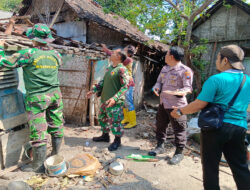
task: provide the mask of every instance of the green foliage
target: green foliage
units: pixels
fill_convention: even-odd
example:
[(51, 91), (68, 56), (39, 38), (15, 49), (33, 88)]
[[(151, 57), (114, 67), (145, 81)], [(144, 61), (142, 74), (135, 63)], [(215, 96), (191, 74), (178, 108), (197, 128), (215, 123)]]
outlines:
[(113, 16), (114, 19), (118, 19), (119, 17), (116, 15)]
[[(202, 40), (202, 45), (196, 45), (191, 41), (186, 41), (187, 29), (188, 24), (187, 20), (182, 17), (184, 13), (188, 18), (193, 12), (193, 11), (200, 7), (206, 0), (181, 0), (183, 1), (175, 0), (171, 0), (175, 5), (178, 1), (178, 10), (174, 9), (167, 1), (163, 0), (94, 0), (101, 5), (106, 13), (113, 12), (121, 16), (130, 21), (134, 25), (138, 27), (141, 31), (149, 35), (159, 37), (161, 42), (175, 44), (177, 44), (187, 49), (192, 57), (192, 64), (200, 71), (202, 80), (197, 82), (204, 82), (205, 76), (204, 71), (208, 62), (202, 60), (202, 55), (206, 50), (206, 40)], [(193, 20), (201, 17), (210, 15), (203, 15), (205, 11), (204, 11)], [(150, 41), (143, 43), (150, 46)]]
[[(184, 40), (186, 33), (187, 21), (181, 17), (182, 12), (189, 17), (193, 11), (206, 1), (204, 0), (193, 0), (195, 1), (185, 0), (180, 1), (179, 7), (180, 11), (176, 11), (170, 4), (165, 1), (161, 0), (94, 0), (102, 6), (105, 13), (108, 13), (112, 12), (121, 16), (130, 21), (130, 23), (138, 27), (142, 32), (146, 33), (151, 36), (156, 36), (160, 38), (160, 41), (168, 42), (169, 43), (174, 40), (177, 42), (178, 39)], [(172, 1), (176, 4), (176, 0)]]
[(12, 12), (17, 10), (22, 0), (1, 0), (0, 3), (0, 9), (3, 10), (8, 11), (12, 11)]
[(204, 53), (205, 51), (206, 53), (207, 47), (204, 45), (198, 45), (196, 46), (192, 48), (191, 47), (190, 53), (191, 51), (191, 54), (195, 55), (199, 55)]
[(207, 52), (207, 46), (208, 40), (206, 39), (201, 39), (199, 43), (198, 44), (200, 45), (196, 45), (192, 47), (191, 46), (190, 52), (192, 56), (192, 64), (198, 69), (199, 69), (201, 76), (201, 84), (203, 84), (206, 79), (206, 73), (205, 71), (206, 67), (209, 63), (209, 62), (202, 59), (202, 55)]
[(230, 4), (226, 4), (228, 3), (224, 0), (223, 1), (223, 6), (228, 9), (230, 9), (232, 6)]
[(163, 39), (168, 38), (168, 35), (166, 35), (166, 31), (168, 24), (170, 24), (171, 19), (166, 11), (166, 8), (164, 4), (164, 1), (158, 0), (97, 0), (98, 3), (103, 6), (103, 9), (105, 13), (113, 12), (125, 18), (130, 21), (133, 25), (137, 26), (142, 32), (146, 32), (150, 35), (160, 36), (162, 40)]

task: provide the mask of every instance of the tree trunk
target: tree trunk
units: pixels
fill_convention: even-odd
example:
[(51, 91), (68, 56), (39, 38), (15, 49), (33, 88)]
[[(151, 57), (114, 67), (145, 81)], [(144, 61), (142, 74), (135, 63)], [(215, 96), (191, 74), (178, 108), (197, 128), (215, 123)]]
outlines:
[(194, 77), (197, 90), (195, 93), (195, 97), (199, 94), (202, 88), (201, 83), (201, 74), (198, 68), (197, 68), (192, 64), (191, 57), (189, 52), (185, 52), (185, 57), (186, 65), (192, 69), (194, 73)]
[[(197, 68), (193, 65), (191, 61), (190, 46), (191, 37), (193, 24), (196, 16), (203, 12), (214, 0), (207, 0), (199, 7), (195, 10), (193, 10), (191, 15), (189, 16), (188, 16), (185, 14), (181, 13), (181, 11), (179, 8), (178, 4), (173, 4), (175, 3), (171, 0), (164, 0), (167, 2), (178, 12), (180, 12), (180, 15), (181, 17), (186, 19), (188, 23), (186, 33), (184, 45), (185, 53), (185, 57), (184, 57), (186, 65), (190, 67), (194, 72), (194, 76), (198, 94), (201, 90), (201, 74), (198, 68)], [(178, 0), (177, 3), (179, 2)], [(193, 6), (192, 8), (194, 8)], [(178, 44), (179, 46), (179, 43)]]
[(179, 31), (178, 40), (178, 46), (180, 46), (182, 42), (182, 37), (181, 33), (183, 32), (184, 18), (181, 17), (181, 27)]
[(187, 46), (187, 50), (189, 50), (191, 38), (193, 25), (194, 21), (193, 18), (189, 18), (188, 23), (186, 34), (185, 38), (185, 42), (188, 43)]
[(185, 59), (186, 65), (192, 69), (194, 73), (194, 77), (196, 85), (197, 91), (195, 95), (195, 98), (200, 92), (202, 87), (201, 84), (201, 74), (198, 68), (197, 68), (192, 64), (190, 50), (190, 45), (192, 30), (193, 25), (194, 21), (193, 17), (188, 20), (187, 33), (186, 31), (185, 42), (187, 43), (184, 48), (185, 50)]

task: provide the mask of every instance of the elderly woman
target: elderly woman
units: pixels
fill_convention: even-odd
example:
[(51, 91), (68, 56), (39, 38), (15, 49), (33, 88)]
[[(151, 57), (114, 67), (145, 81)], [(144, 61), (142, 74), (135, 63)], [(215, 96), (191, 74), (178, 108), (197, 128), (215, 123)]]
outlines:
[[(222, 126), (220, 128), (209, 131), (201, 130), (201, 155), (203, 171), (204, 190), (219, 190), (219, 164), (222, 154), (223, 153), (232, 171), (234, 179), (239, 190), (243, 190), (250, 189), (250, 174), (247, 163), (246, 152), (246, 148), (244, 141), (247, 129), (247, 122), (246, 120), (248, 103), (250, 102), (250, 79), (247, 75), (244, 84), (233, 105), (225, 112)], [(201, 92), (195, 101), (182, 108), (176, 108), (170, 113), (173, 117), (178, 118), (183, 114), (191, 114), (199, 111), (205, 108), (210, 103), (216, 103), (221, 105), (224, 110), (237, 91), (242, 82), (244, 74), (243, 73), (244, 67), (242, 63), (244, 57), (244, 53), (242, 49), (235, 45), (229, 45), (221, 48), (216, 61), (216, 69), (221, 72), (210, 77), (204, 84)]]

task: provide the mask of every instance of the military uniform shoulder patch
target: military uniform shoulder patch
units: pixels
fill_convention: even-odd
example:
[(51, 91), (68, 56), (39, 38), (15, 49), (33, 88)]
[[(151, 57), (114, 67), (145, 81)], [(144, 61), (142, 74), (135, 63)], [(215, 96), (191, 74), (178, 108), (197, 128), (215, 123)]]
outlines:
[(120, 74), (124, 74), (126, 69), (126, 68), (122, 66), (122, 67), (119, 68), (119, 72)]
[(187, 71), (183, 74), (185, 74), (186, 79), (191, 79), (191, 72)]

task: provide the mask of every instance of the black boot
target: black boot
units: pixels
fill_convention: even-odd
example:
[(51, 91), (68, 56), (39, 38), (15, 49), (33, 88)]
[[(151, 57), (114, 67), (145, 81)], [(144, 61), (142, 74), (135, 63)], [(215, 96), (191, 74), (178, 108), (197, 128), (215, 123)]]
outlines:
[(156, 156), (157, 154), (161, 154), (165, 152), (164, 143), (164, 141), (158, 141), (157, 144), (156, 148), (149, 152), (148, 151), (148, 155), (152, 156)]
[(93, 141), (98, 142), (110, 142), (110, 138), (109, 133), (104, 133), (99, 137), (95, 137), (94, 136)]
[(121, 137), (115, 136), (114, 142), (108, 147), (109, 152), (110, 151), (114, 151), (118, 149), (119, 146), (120, 148), (121, 142)]
[(184, 148), (178, 147), (177, 147), (174, 155), (172, 159), (171, 158), (169, 162), (171, 165), (175, 165), (179, 163), (183, 160), (184, 157), (183, 152)]
[(53, 137), (52, 135), (52, 149), (53, 147), (51, 154), (51, 156), (58, 154), (62, 143), (63, 137)]
[(46, 153), (47, 147), (48, 146), (44, 145), (39, 147), (34, 147), (32, 148), (33, 160), (31, 164), (26, 165), (21, 168), (22, 171), (26, 172), (30, 172), (43, 173), (45, 172), (44, 163), (44, 162), (46, 158)]

